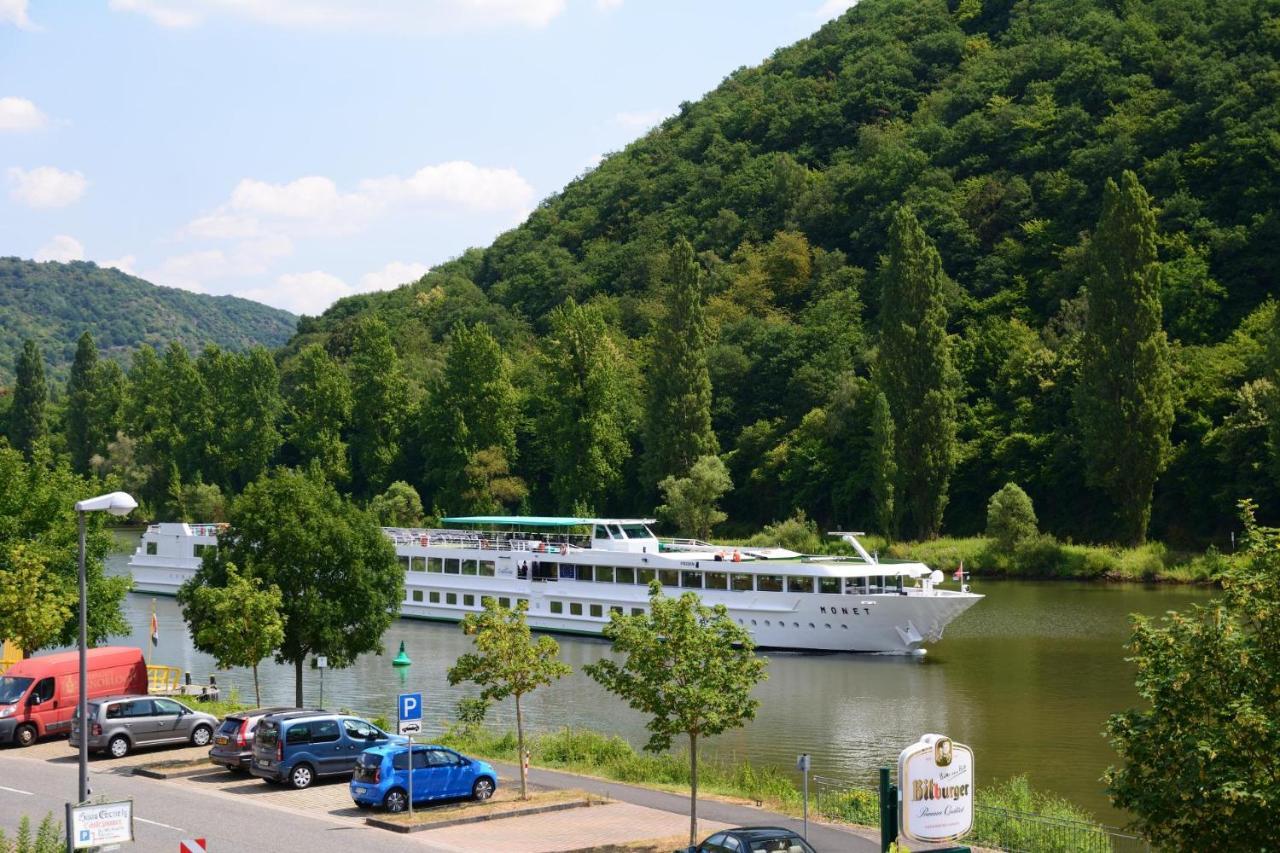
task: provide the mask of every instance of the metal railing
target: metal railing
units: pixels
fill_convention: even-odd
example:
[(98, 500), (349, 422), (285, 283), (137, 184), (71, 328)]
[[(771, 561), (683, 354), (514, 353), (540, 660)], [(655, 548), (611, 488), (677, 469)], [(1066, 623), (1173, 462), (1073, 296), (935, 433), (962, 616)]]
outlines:
[(146, 666), (148, 677), (148, 688), (150, 693), (162, 695), (180, 693), (182, 683), (182, 672), (179, 668), (159, 665), (150, 665)]
[(21, 650), (15, 645), (9, 641), (5, 640), (0, 648), (0, 676), (11, 666), (19, 662), (22, 658)]

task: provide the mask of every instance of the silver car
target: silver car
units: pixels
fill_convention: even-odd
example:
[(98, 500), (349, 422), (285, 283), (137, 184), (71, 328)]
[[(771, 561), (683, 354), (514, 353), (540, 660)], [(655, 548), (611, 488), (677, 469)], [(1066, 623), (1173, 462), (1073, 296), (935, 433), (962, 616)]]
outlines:
[[(124, 695), (96, 699), (88, 703), (88, 747), (90, 751), (105, 752), (116, 758), (125, 756), (136, 747), (156, 745), (189, 743), (201, 747), (208, 746), (219, 721), (215, 716), (192, 709), (174, 699), (141, 695)], [(70, 738), (71, 745), (79, 748), (81, 727), (77, 717), (73, 720)]]

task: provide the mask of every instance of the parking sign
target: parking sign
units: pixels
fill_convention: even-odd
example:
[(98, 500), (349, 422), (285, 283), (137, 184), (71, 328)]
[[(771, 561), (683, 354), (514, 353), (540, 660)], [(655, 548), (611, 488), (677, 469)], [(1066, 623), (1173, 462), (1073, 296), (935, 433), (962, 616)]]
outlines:
[(422, 693), (407, 693), (399, 695), (399, 710), (398, 715), (400, 721), (422, 720)]

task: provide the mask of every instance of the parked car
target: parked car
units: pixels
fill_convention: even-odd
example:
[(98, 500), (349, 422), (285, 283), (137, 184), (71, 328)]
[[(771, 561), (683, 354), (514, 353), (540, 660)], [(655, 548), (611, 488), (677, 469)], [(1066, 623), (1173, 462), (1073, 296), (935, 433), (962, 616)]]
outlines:
[[(253, 736), (260, 719), (268, 715), (299, 711), (304, 709), (284, 707), (269, 707), (231, 713), (225, 717), (215, 733), (209, 756), (211, 762), (234, 771), (248, 772), (253, 760)], [(311, 713), (323, 713), (322, 709)]]
[[(219, 722), (217, 716), (194, 710), (171, 698), (142, 695), (124, 695), (99, 699), (88, 703), (88, 750), (106, 752), (118, 759), (138, 747), (165, 744), (189, 743), (201, 747), (208, 745)], [(79, 717), (73, 719), (70, 740), (72, 746), (79, 747), (81, 730)]]
[[(34, 657), (14, 663), (0, 679), (0, 744), (12, 742), (21, 747), (32, 745), (40, 736), (69, 733), (79, 698), (79, 653), (72, 651)], [(147, 673), (141, 649), (128, 647), (103, 647), (87, 650), (88, 698), (92, 700), (123, 693), (146, 694), (148, 687)]]
[[(479, 800), (487, 800), (496, 791), (498, 777), (494, 768), (486, 762), (466, 757), (446, 748), (432, 745), (413, 745), (413, 803), (450, 798), (470, 797)], [(406, 744), (391, 744), (364, 750), (357, 758), (350, 790), (353, 799), (360, 808), (382, 807), (391, 812), (401, 812), (407, 807), (409, 786), (409, 751)]]
[(288, 782), (296, 789), (306, 788), (318, 777), (351, 774), (360, 753), (367, 748), (392, 742), (405, 743), (405, 738), (390, 735), (363, 719), (345, 715), (311, 711), (300, 711), (266, 716), (260, 720), (255, 731), (251, 773), (270, 782)]
[(681, 849), (675, 853), (815, 853), (814, 849), (798, 834), (783, 827), (748, 827), (729, 829), (714, 834), (698, 845)]

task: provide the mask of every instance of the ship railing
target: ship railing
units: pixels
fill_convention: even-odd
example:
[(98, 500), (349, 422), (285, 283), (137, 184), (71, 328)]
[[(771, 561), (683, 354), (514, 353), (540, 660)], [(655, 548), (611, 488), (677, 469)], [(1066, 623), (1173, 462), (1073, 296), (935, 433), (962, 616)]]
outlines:
[(396, 545), (407, 545), (456, 547), (483, 550), (524, 552), (534, 554), (564, 554), (566, 547), (583, 550), (590, 548), (590, 537), (571, 535), (567, 537), (562, 535), (545, 539), (538, 538), (534, 535), (502, 532), (464, 531), (440, 529), (417, 529), (383, 528), (384, 532)]

